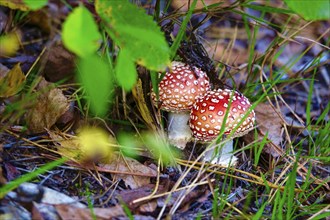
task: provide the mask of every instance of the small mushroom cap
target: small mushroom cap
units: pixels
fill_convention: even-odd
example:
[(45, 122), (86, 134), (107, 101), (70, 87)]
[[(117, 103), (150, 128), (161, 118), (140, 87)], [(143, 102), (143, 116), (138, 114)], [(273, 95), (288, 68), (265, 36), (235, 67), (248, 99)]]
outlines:
[[(172, 64), (172, 70), (169, 72), (167, 72), (159, 84), (159, 102), (163, 110), (174, 112), (189, 111), (191, 108), (197, 97), (203, 95), (206, 91), (210, 90), (209, 79), (206, 74), (200, 69), (196, 67), (191, 68), (190, 66), (181, 62), (173, 61)], [(157, 102), (156, 94), (153, 91), (151, 94), (152, 98), (155, 103)]]
[[(209, 91), (203, 96), (198, 98), (194, 104), (190, 116), (190, 127), (195, 138), (202, 141), (210, 141), (216, 138), (219, 134), (227, 111), (229, 110), (224, 130), (224, 134), (229, 134), (238, 124), (248, 111), (251, 105), (247, 98), (238, 92), (226, 89), (225, 90), (219, 89), (215, 91)], [(248, 132), (253, 128), (255, 120), (255, 112), (252, 110), (242, 123), (236, 130), (232, 137), (237, 137), (242, 136)]]

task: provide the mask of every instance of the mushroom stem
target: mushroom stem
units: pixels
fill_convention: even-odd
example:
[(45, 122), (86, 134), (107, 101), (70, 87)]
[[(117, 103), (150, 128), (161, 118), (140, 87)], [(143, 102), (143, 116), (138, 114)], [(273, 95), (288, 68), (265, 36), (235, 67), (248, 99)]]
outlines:
[(188, 141), (189, 142), (190, 141), (192, 137), (192, 133), (188, 124), (189, 118), (189, 112), (169, 112), (168, 119), (168, 136), (170, 144), (171, 144), (181, 149), (184, 149)]
[(229, 166), (233, 166), (235, 165), (237, 161), (237, 157), (233, 155), (233, 139), (232, 139), (216, 144), (215, 142), (211, 144), (211, 145), (207, 151), (205, 152), (204, 161), (207, 161), (211, 163), (229, 167)]

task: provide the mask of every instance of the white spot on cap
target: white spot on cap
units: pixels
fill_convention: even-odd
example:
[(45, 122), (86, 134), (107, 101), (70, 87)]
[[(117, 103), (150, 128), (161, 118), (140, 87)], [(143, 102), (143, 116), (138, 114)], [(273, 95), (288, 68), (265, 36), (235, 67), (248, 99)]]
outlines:
[(220, 116), (224, 115), (223, 114), (223, 111), (218, 111), (217, 115), (218, 114)]
[(214, 134), (214, 131), (213, 130), (209, 130), (208, 133), (212, 135)]
[(216, 108), (213, 106), (209, 106), (209, 110), (212, 111)]
[(227, 108), (229, 106), (227, 105), (229, 104), (225, 103), (222, 105)]
[(219, 100), (215, 98), (211, 98), (211, 102), (215, 103), (219, 103)]
[(204, 122), (205, 121), (207, 120), (206, 116), (202, 116), (201, 118)]

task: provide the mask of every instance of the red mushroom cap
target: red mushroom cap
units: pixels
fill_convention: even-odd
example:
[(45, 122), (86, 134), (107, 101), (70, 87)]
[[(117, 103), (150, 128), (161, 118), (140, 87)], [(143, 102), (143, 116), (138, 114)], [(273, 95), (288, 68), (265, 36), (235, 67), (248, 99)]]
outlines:
[[(215, 91), (209, 91), (203, 96), (198, 98), (194, 104), (190, 116), (190, 127), (193, 133), (194, 137), (200, 140), (205, 141), (210, 141), (214, 139), (219, 135), (224, 119), (227, 110), (229, 110), (224, 130), (224, 134), (229, 134), (236, 127), (240, 121), (245, 115), (251, 106), (249, 100), (244, 96), (238, 92), (226, 89), (225, 90), (219, 89)], [(233, 135), (235, 137), (243, 136), (245, 134), (253, 128), (255, 119), (255, 114), (253, 110), (252, 110), (242, 124), (238, 127)], [(230, 109), (228, 109), (230, 100), (232, 101), (230, 105)]]
[[(175, 112), (187, 111), (191, 109), (193, 104), (198, 96), (200, 96), (210, 89), (209, 80), (205, 72), (200, 69), (196, 67), (191, 68), (190, 66), (181, 62), (173, 61), (172, 64), (172, 70), (169, 72), (167, 72), (159, 84), (159, 101), (161, 104), (161, 109), (168, 111)], [(155, 103), (157, 101), (156, 96), (154, 92), (152, 92), (152, 98)]]

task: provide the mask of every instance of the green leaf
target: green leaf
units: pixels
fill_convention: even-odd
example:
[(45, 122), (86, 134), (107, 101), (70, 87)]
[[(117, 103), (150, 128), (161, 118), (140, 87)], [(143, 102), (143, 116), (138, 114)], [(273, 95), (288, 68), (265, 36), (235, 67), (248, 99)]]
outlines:
[(152, 17), (147, 15), (143, 10), (130, 3), (126, 0), (118, 1), (108, 1), (96, 0), (95, 6), (97, 12), (103, 20), (108, 26), (106, 29), (109, 34), (115, 42), (117, 44), (123, 49), (127, 50), (130, 55), (135, 62), (152, 70), (159, 71), (163, 71), (170, 64), (169, 57), (169, 48), (164, 36), (159, 27), (152, 19)]
[(118, 84), (127, 91), (130, 91), (136, 83), (138, 76), (137, 78), (137, 73), (135, 65), (132, 59), (128, 50), (124, 49), (122, 49), (119, 54), (117, 58), (116, 69), (115, 68), (116, 77)]
[(35, 10), (39, 9), (45, 6), (46, 4), (47, 6), (48, 0), (23, 0), (23, 1), (30, 9)]
[(330, 19), (330, 5), (329, 0), (320, 0), (306, 1), (288, 0), (284, 0), (288, 7), (303, 17), (304, 19), (309, 20), (326, 20)]
[(80, 7), (75, 8), (71, 14), (67, 18), (63, 25), (62, 35), (63, 43), (69, 50), (82, 57), (92, 55), (99, 47), (100, 43), (101, 35), (98, 30), (98, 27), (91, 13), (83, 6), (78, 6)]
[(251, 2), (247, 3), (242, 5), (242, 6), (263, 12), (274, 13), (290, 14), (295, 13), (291, 10), (290, 10), (283, 8), (276, 8), (271, 6), (263, 5), (250, 4), (254, 2)]
[(92, 112), (99, 116), (103, 116), (107, 112), (109, 105), (109, 101), (112, 97), (113, 83), (112, 75), (113, 76), (112, 70), (106, 62), (97, 55), (92, 55), (90, 56), (81, 58), (79, 61), (78, 70), (78, 79), (82, 84), (86, 91), (89, 100), (91, 104), (91, 108)]

